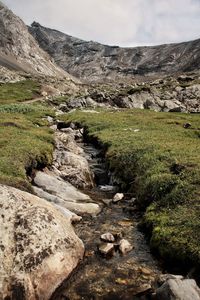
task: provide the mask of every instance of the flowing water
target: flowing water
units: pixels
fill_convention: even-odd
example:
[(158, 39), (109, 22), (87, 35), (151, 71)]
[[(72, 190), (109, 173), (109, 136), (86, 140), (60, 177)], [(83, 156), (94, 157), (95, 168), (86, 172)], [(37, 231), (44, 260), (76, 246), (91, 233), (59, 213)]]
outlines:
[[(102, 192), (102, 184), (107, 190), (109, 182), (109, 175), (106, 170), (104, 161), (100, 157), (100, 151), (91, 145), (87, 145), (82, 144), (91, 167), (94, 172), (97, 185), (96, 188), (89, 192), (91, 198), (102, 207), (101, 213), (95, 217), (83, 217), (83, 220), (75, 226), (75, 230), (78, 236), (83, 240), (86, 249), (84, 259), (71, 276), (56, 292), (53, 296), (51, 300), (72, 300), (85, 299), (90, 300), (103, 299), (107, 300), (112, 299), (121, 299), (125, 300), (132, 299), (151, 299), (150, 296), (155, 285), (156, 280), (160, 272), (160, 268), (158, 263), (151, 254), (143, 233), (138, 229), (138, 224), (141, 217), (139, 212), (134, 204), (131, 195), (125, 195), (125, 199), (115, 204), (111, 200), (113, 196), (113, 191), (109, 192)], [(133, 245), (133, 250), (125, 255), (121, 255), (116, 245), (114, 255), (107, 257), (103, 257), (98, 250), (98, 246), (102, 243), (100, 239), (101, 234), (109, 232), (120, 238), (126, 239)]]

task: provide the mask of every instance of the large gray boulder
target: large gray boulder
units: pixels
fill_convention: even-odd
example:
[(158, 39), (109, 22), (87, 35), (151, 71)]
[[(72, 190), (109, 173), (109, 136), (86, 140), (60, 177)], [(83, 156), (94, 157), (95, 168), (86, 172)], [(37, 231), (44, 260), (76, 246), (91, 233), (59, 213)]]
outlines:
[(76, 235), (71, 224), (71, 216), (63, 213), (58, 209), (46, 201), (33, 195), (8, 186), (0, 185), (0, 205), (1, 209), (0, 222), (0, 299), (10, 299), (15, 300), (26, 299), (33, 300), (40, 299), (45, 300), (49, 299), (57, 287), (67, 278), (83, 257), (84, 249), (83, 243)]
[(188, 279), (183, 279), (175, 278), (173, 279), (168, 279), (161, 287), (157, 289), (156, 294), (156, 299), (159, 300), (200, 300), (200, 290), (195, 281), (196, 280)]

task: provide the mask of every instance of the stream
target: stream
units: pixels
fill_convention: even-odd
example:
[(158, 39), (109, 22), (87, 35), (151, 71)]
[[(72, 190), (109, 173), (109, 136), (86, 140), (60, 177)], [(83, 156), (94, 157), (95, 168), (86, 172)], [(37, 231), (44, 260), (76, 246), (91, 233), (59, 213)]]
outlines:
[[(92, 199), (102, 207), (101, 213), (95, 217), (88, 216), (84, 216), (81, 222), (77, 223), (75, 227), (76, 234), (82, 239), (85, 245), (85, 255), (83, 260), (72, 274), (53, 295), (51, 300), (74, 300), (83, 299), (90, 300), (103, 299), (108, 300), (127, 299), (151, 299), (151, 295), (154, 289), (156, 281), (161, 271), (159, 264), (150, 253), (149, 247), (142, 232), (140, 231), (138, 226), (141, 216), (135, 205), (131, 195), (125, 194), (124, 199), (116, 203), (111, 202), (114, 194), (114, 190), (108, 191), (110, 182), (110, 177), (105, 167), (105, 163), (101, 157), (99, 148), (98, 150), (92, 145), (79, 142), (79, 146), (83, 148), (89, 164), (95, 175), (95, 180), (96, 186), (92, 190), (83, 192), (88, 193)], [(103, 243), (100, 239), (101, 235), (108, 232), (111, 233), (116, 237), (115, 244), (115, 250), (110, 256), (104, 256), (99, 252), (98, 247)], [(121, 238), (128, 240), (133, 247), (131, 251), (123, 255), (119, 251), (117, 244)]]

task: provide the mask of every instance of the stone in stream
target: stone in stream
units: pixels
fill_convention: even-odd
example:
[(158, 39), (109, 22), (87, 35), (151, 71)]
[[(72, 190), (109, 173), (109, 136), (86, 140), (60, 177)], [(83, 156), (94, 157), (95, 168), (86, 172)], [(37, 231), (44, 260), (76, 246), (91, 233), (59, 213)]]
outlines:
[(99, 252), (103, 255), (107, 257), (108, 256), (113, 255), (114, 251), (114, 244), (110, 243), (103, 243), (105, 244), (101, 244), (98, 249), (99, 249)]
[(102, 240), (106, 242), (115, 242), (115, 238), (114, 237), (111, 233), (107, 232), (107, 233), (101, 235), (100, 239), (101, 237), (101, 241)]
[(195, 281), (196, 280), (190, 279), (181, 279), (175, 278), (177, 279), (168, 279), (161, 287), (157, 289), (155, 294), (154, 299), (158, 300), (162, 299), (163, 300), (200, 300), (200, 290)]
[(124, 198), (124, 194), (122, 193), (116, 193), (113, 198), (113, 202), (115, 203), (120, 201)]
[(96, 215), (100, 212), (100, 208), (98, 204), (91, 202), (91, 198), (87, 195), (79, 191), (73, 186), (69, 183), (56, 176), (49, 171), (48, 174), (44, 172), (38, 171), (34, 179), (34, 183), (38, 186), (37, 187), (33, 187), (34, 191), (38, 196), (68, 209), (78, 214), (87, 214)]
[(119, 249), (122, 255), (123, 253), (123, 255), (129, 252), (133, 249), (133, 246), (127, 241), (129, 240), (123, 239), (119, 242)]
[(43, 199), (23, 191), (8, 186), (0, 185), (0, 205), (1, 209), (0, 222), (0, 299), (25, 299), (34, 300), (39, 299), (48, 300), (57, 288), (71, 273), (83, 257), (84, 251), (84, 246), (81, 240), (77, 237), (71, 224), (71, 216), (64, 215), (55, 207)]

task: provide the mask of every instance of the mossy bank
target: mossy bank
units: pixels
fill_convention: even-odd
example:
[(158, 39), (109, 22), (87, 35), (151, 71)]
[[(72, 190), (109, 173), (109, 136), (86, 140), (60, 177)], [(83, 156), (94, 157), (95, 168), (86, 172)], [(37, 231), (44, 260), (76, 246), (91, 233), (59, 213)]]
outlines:
[(128, 190), (136, 194), (138, 204), (144, 211), (144, 223), (151, 233), (151, 247), (158, 250), (160, 254), (171, 261), (175, 259), (182, 262), (186, 265), (192, 263), (200, 265), (200, 232), (199, 234), (200, 222), (199, 216), (200, 210), (200, 122), (199, 115), (170, 113), (158, 113), (146, 110), (128, 110), (120, 111), (113, 110), (109, 111), (98, 111), (97, 113), (85, 112), (80, 111), (62, 116), (63, 121), (70, 121), (82, 123), (87, 128), (88, 136), (97, 139), (107, 147), (106, 157), (109, 164), (109, 168), (118, 179), (121, 186), (124, 190)]
[(47, 120), (44, 118), (48, 115), (55, 115), (52, 111), (44, 106), (37, 104), (29, 104), (17, 103), (29, 99), (33, 99), (39, 90), (39, 86), (37, 82), (28, 80), (15, 83), (4, 84), (0, 86), (0, 157), (0, 183), (6, 184), (26, 190), (31, 190), (31, 185), (27, 176), (33, 169), (43, 167), (51, 164), (52, 160), (53, 147), (53, 131), (49, 129)]

